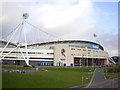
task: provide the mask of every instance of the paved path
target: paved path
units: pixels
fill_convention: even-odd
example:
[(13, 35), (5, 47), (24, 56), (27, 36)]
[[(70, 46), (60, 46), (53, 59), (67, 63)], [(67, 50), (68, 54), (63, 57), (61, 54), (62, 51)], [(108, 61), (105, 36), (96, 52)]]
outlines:
[(97, 68), (95, 72), (94, 77), (92, 82), (88, 88), (117, 88), (118, 87), (118, 83), (119, 83), (117, 78), (115, 81), (116, 82), (112, 82), (108, 81), (104, 78), (104, 74), (102, 70), (102, 68)]

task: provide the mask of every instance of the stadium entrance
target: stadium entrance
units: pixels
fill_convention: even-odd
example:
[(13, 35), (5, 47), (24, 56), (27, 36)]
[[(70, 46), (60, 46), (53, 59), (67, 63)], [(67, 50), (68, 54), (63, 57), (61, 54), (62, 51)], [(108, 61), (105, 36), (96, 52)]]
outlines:
[(92, 58), (83, 58), (75, 57), (74, 60), (74, 66), (98, 66), (105, 65), (105, 61), (106, 59)]

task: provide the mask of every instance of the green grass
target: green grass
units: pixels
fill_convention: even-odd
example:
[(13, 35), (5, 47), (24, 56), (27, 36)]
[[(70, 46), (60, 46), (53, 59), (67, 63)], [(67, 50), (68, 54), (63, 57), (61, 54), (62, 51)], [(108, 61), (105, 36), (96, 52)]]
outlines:
[(31, 70), (31, 68), (29, 67), (20, 67), (8, 66), (2, 66), (3, 69), (13, 69), (26, 70)]
[(112, 67), (108, 67), (104, 68), (105, 77), (108, 79), (109, 78), (118, 78), (119, 75), (117, 74), (120, 74), (120, 67), (116, 66)]
[[(80, 67), (70, 68), (72, 67), (67, 68), (59, 67), (60, 68), (52, 67), (40, 67), (38, 72), (36, 73), (38, 74), (32, 75), (25, 75), (24, 73), (24, 75), (12, 73), (3, 73), (3, 77), (2, 82), (3, 88), (65, 88), (74, 86), (79, 85), (81, 85), (82, 83), (82, 75), (83, 73), (84, 79), (83, 85), (84, 84), (89, 82), (92, 76), (92, 74), (88, 74), (89, 70), (91, 69), (93, 72), (95, 68), (78, 68)], [(43, 71), (42, 73), (41, 69), (43, 69), (43, 68), (49, 70), (47, 71)], [(82, 73), (82, 69), (85, 69), (83, 70), (84, 72)], [(86, 79), (87, 78), (89, 79)]]
[(39, 70), (44, 69), (46, 69), (52, 71), (68, 71), (81, 72), (94, 72), (95, 67), (39, 67)]
[(118, 73), (106, 73), (105, 76), (107, 79), (110, 78), (118, 78)]

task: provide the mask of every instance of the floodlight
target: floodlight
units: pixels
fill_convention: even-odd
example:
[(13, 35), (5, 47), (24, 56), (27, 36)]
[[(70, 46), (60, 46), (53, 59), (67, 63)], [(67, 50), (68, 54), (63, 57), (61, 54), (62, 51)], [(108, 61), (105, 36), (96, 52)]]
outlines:
[(29, 14), (27, 13), (23, 13), (23, 19), (27, 19), (29, 16)]

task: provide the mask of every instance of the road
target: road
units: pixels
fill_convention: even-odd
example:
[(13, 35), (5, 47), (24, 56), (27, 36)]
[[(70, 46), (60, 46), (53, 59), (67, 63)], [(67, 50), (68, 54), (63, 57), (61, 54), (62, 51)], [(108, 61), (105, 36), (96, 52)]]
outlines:
[(94, 77), (89, 87), (87, 88), (118, 88), (118, 86), (119, 88), (118, 83), (120, 83), (120, 79), (116, 79), (113, 81), (109, 81), (105, 79), (104, 74), (102, 70), (102, 68), (97, 68), (94, 74)]

